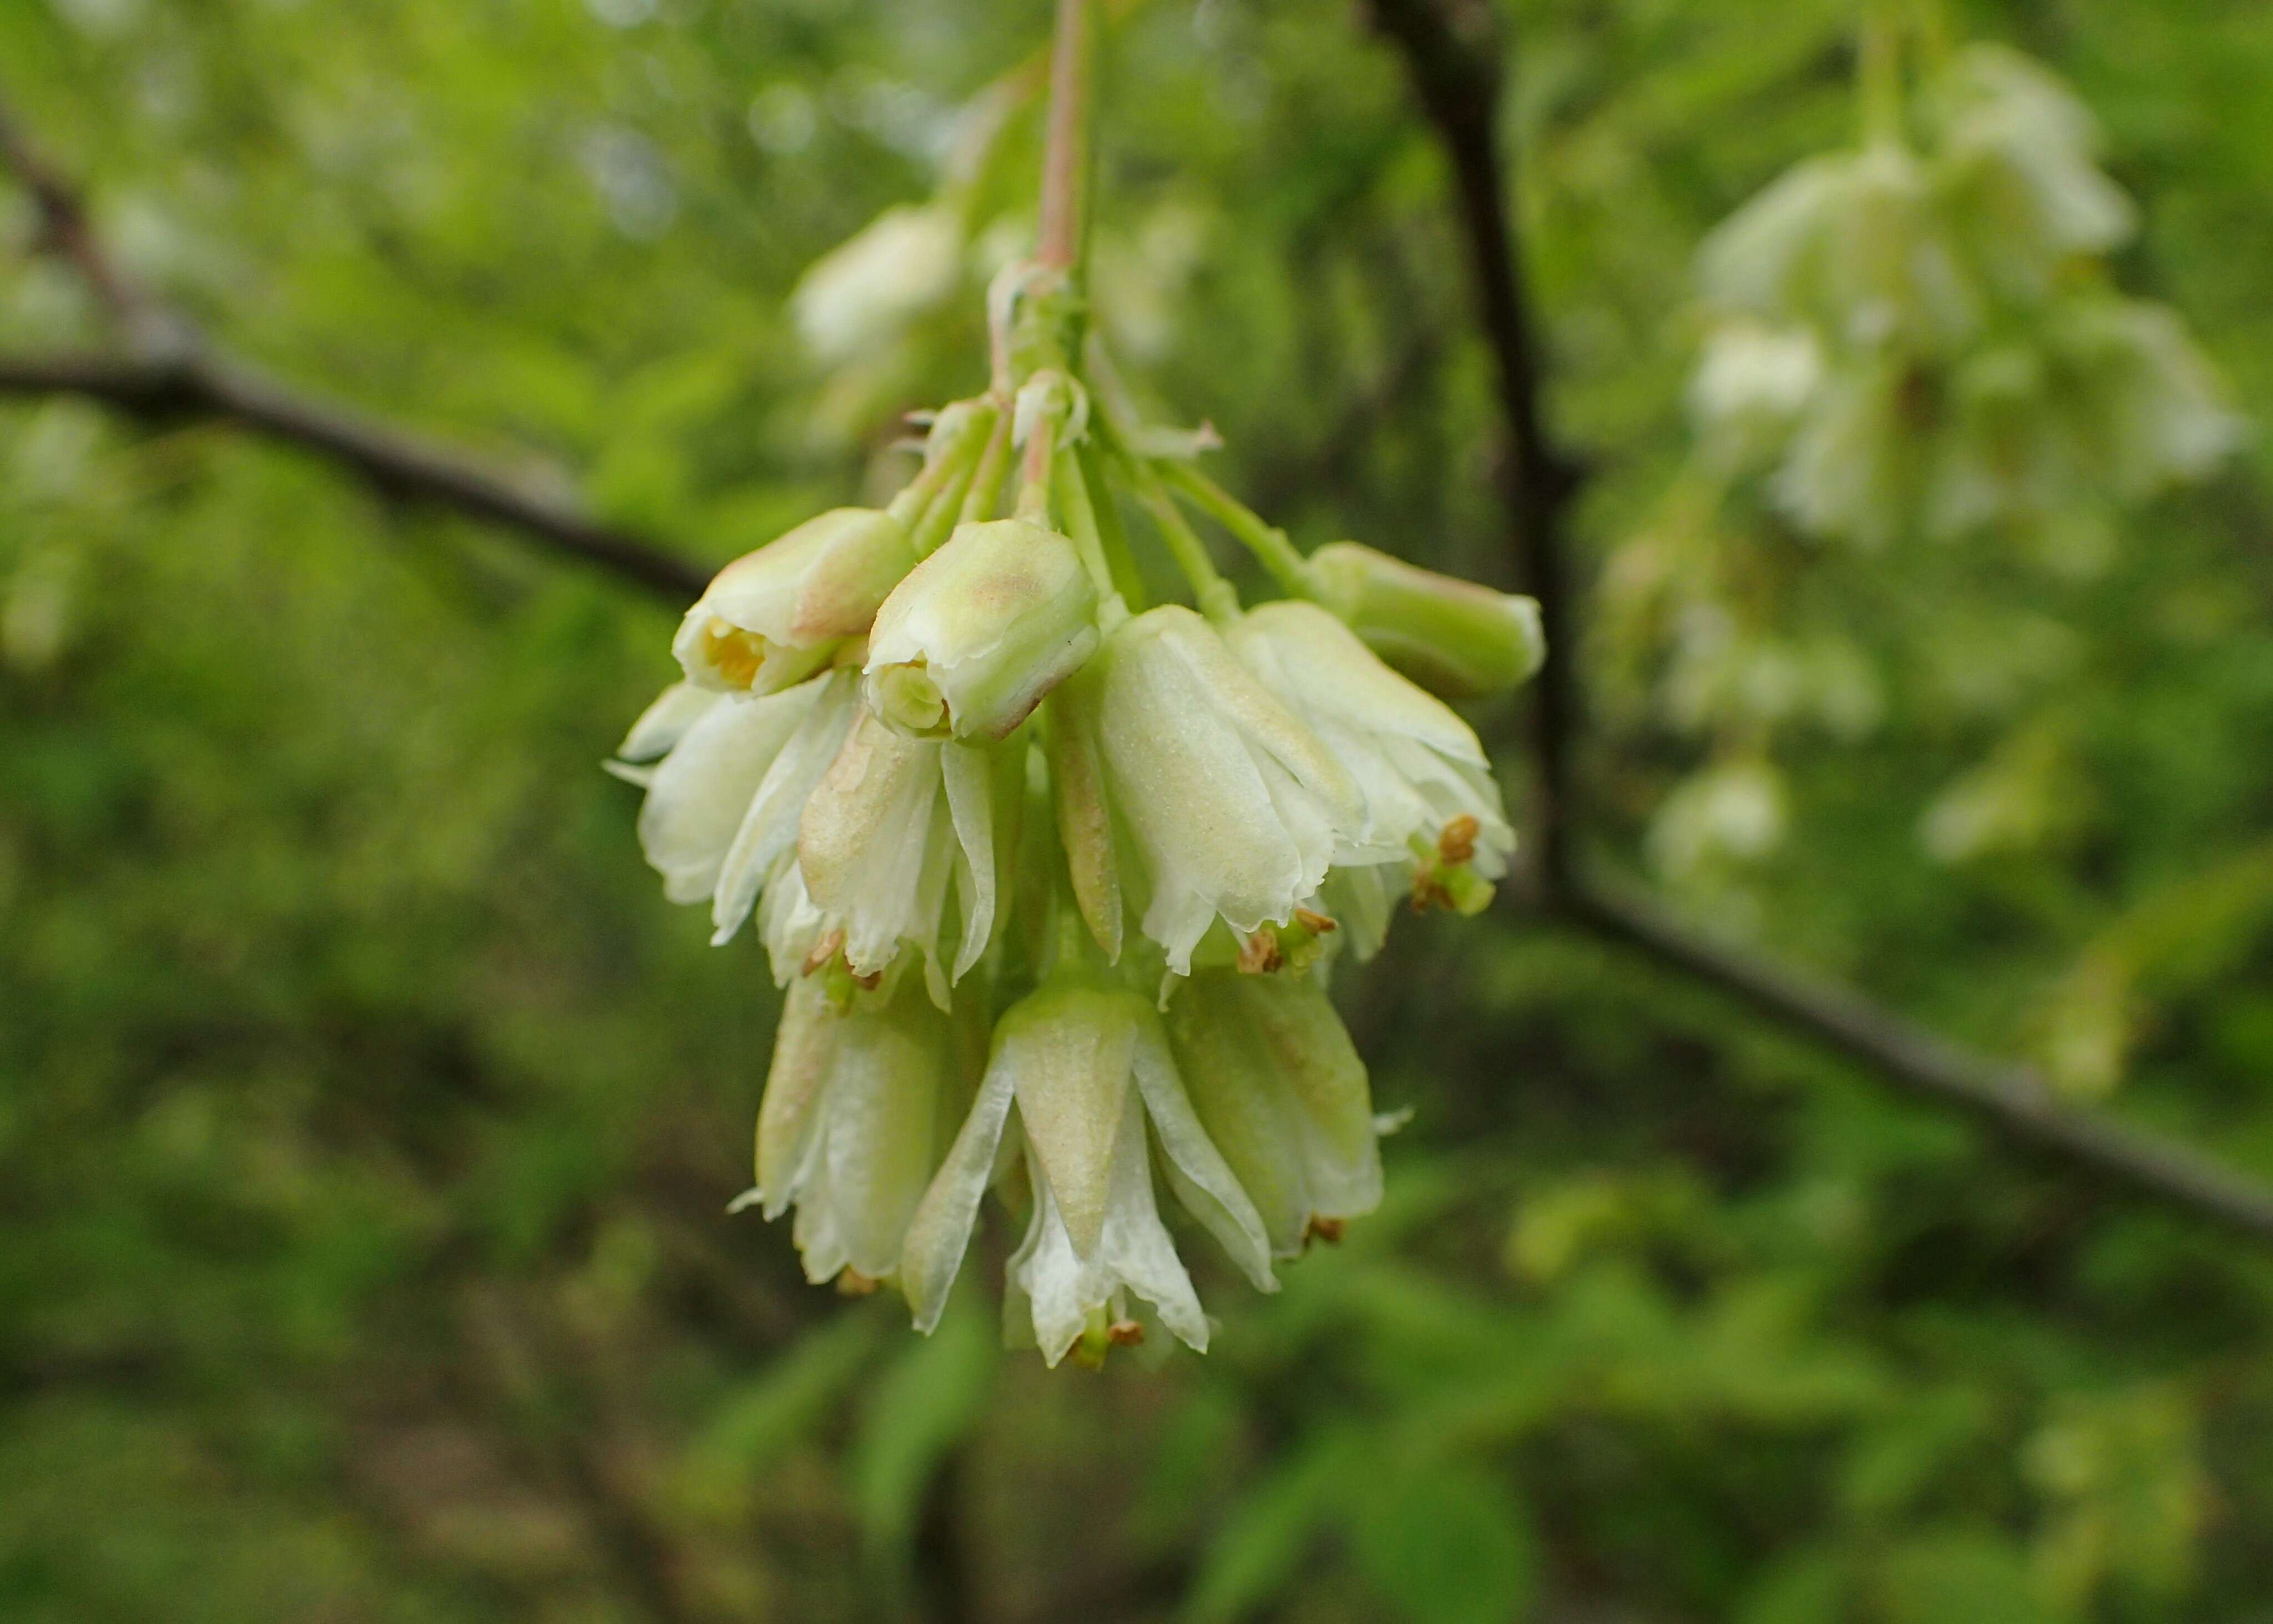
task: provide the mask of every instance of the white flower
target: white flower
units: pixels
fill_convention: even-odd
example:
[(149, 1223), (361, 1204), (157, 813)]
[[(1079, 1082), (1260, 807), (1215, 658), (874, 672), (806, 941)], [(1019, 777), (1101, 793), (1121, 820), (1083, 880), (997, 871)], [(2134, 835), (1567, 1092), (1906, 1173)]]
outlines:
[(784, 1011), (758, 1123), (755, 1188), (736, 1206), (759, 1204), (769, 1221), (796, 1206), (793, 1236), (810, 1280), (820, 1284), (848, 1269), (873, 1282), (897, 1275), (903, 1236), (970, 1099), (975, 1057), (956, 1021), (908, 989), (876, 1004), (864, 999), (839, 1013), (816, 979), (800, 979), (792, 985)]
[(1739, 319), (1717, 327), (1708, 337), (1690, 386), (1688, 399), (1692, 419), (1729, 462), (1743, 463), (1772, 448), (1784, 438), (1819, 387), (1825, 372), (1821, 350), (1812, 333), (1804, 328), (1774, 327)]
[(1070, 538), (1046, 525), (1015, 519), (964, 524), (896, 586), (878, 612), (870, 636), (866, 677), (867, 703), (889, 725), (913, 737), (1001, 740), (1024, 721), (1045, 695), (1079, 666), (1097, 647), (1097, 593)]
[[(1438, 883), (1443, 868), (1465, 866), (1486, 881), (1498, 879), (1515, 845), (1487, 758), (1474, 733), (1450, 708), (1386, 666), (1339, 620), (1314, 604), (1289, 600), (1265, 605), (1245, 616), (1227, 635), (1237, 654), (1325, 748), (1358, 790), (1362, 809), (1350, 848), (1336, 862), (1352, 868), (1386, 863), (1399, 876), (1418, 863), (1423, 884)], [(1360, 929), (1352, 936), (1363, 957), (1379, 939), (1368, 934), (1373, 910), (1361, 904)]]
[(1124, 891), (1143, 899), (1143, 931), (1163, 948), (1173, 973), (1189, 974), (1193, 950), (1219, 917), (1241, 938), (1268, 924), (1287, 925), (1339, 857), (1354, 855), (1366, 807), (1356, 785), (1323, 744), (1239, 662), (1213, 628), (1190, 610), (1167, 605), (1125, 621), (1063, 689), (1051, 744), (1061, 828), (1084, 917), (1109, 954), (1120, 951)]
[(1277, 1256), (1296, 1256), (1312, 1234), (1333, 1235), (1342, 1221), (1373, 1212), (1381, 1199), (1383, 1177), (1367, 1072), (1317, 975), (1257, 975), (1220, 969), (1200, 971), (1177, 990), (1165, 1014), (1175, 1057), (1201, 1123), (1257, 1210)]
[(791, 297), (791, 315), (800, 335), (818, 359), (834, 365), (855, 358), (894, 335), (911, 320), (948, 298), (958, 285), (965, 233), (954, 208), (945, 205), (892, 207), (813, 265), (803, 274)]
[[(737, 699), (682, 681), (665, 691), (632, 728), (619, 753), (626, 762), (655, 763), (612, 769), (648, 790), (637, 826), (648, 861), (664, 876), (666, 895), (676, 903), (726, 898), (739, 887), (745, 865), (729, 861), (740, 835), (776, 766), (791, 761), (780, 778), (796, 778), (796, 751), (788, 748), (807, 728), (832, 687), (841, 697), (849, 694), (850, 678), (821, 678), (784, 692), (753, 699)], [(733, 922), (748, 911), (746, 899)]]
[(672, 648), (689, 680), (720, 691), (768, 693), (798, 683), (828, 664), (839, 643), (866, 632), (880, 605), (917, 560), (911, 542), (901, 521), (887, 511), (841, 508), (821, 515), (724, 568), (683, 618)]
[(1916, 156), (1901, 146), (1881, 140), (1859, 150), (1813, 158), (1794, 168), (1714, 230), (1699, 252), (1699, 280), (1707, 303), (1720, 310), (1778, 324), (1805, 321), (1833, 342), (1864, 345), (1892, 343), (1912, 352), (1939, 352), (1964, 341), (1980, 326), (1981, 306), (1939, 219), (1929, 176)]
[(778, 975), (792, 956), (803, 959), (823, 943), (835, 943), (855, 977), (881, 976), (908, 946), (920, 955), (934, 999), (945, 1008), (950, 986), (975, 965), (994, 933), (1002, 855), (1009, 845), (1024, 785), (1024, 747), (987, 749), (905, 738), (864, 709), (802, 809), (796, 847), (803, 904), (769, 910), (766, 927)]
[(1152, 1171), (1154, 1145), (1175, 1193), (1261, 1290), (1275, 1289), (1268, 1240), (1257, 1211), (1192, 1109), (1158, 1018), (1143, 997), (1126, 990), (1055, 983), (1014, 1006), (997, 1025), (988, 1069), (969, 1116), (907, 1229), (901, 1275), (919, 1329), (934, 1327), (965, 1252), (981, 1196), (994, 1178), (1015, 1104), (1035, 1202), (1027, 1235), (1010, 1264), (1011, 1310), (1022, 1299), (1046, 1362), (1054, 1365), (1076, 1342), (1129, 1320), (1127, 1294), (1150, 1301), (1168, 1329), (1197, 1350), (1207, 1347), (1209, 1324), (1157, 1208)]

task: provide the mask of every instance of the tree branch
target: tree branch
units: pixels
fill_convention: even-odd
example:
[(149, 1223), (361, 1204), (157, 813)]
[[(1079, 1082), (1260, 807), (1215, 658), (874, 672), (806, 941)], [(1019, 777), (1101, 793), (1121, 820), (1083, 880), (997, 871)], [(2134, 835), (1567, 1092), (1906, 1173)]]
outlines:
[(129, 353), (0, 357), (0, 395), (79, 394), (149, 421), (199, 417), (228, 423), (318, 453), (392, 496), (427, 501), (520, 531), (549, 548), (604, 568), (678, 603), (699, 595), (709, 573), (633, 533), (598, 523), (571, 503), (530, 492), (484, 468), (474, 460), (344, 407), (301, 395), (214, 349), (185, 319), (150, 299), (108, 259), (78, 194), (41, 156), (0, 104), (0, 162), (29, 189), (41, 214), (45, 244), (73, 264), (125, 334)]
[(1689, 930), (1648, 898), (1585, 870), (1573, 846), (1579, 823), (1572, 762), (1579, 720), (1572, 589), (1563, 554), (1563, 523), (1579, 479), (1545, 435), (1540, 407), (1543, 374), (1521, 281), (1519, 246), (1506, 208), (1507, 184), (1496, 133), (1502, 92), (1489, 9), (1471, 0), (1370, 0), (1376, 25), (1403, 53), (1417, 100), (1444, 147), (1458, 185), (1460, 221), (1475, 276), (1480, 324), (1496, 361), (1510, 447), (1507, 463), (1512, 552), (1541, 606), (1549, 642), (1534, 713), (1542, 901), (1549, 911), (1735, 996), (1759, 1013), (1868, 1067), (1903, 1093), (1971, 1113), (2017, 1147), (2055, 1154), (2140, 1193), (2273, 1243), (2273, 1190), (2167, 1139), (2064, 1106), (2032, 1070), (1969, 1053), (1849, 990)]
[(1580, 483), (1579, 470), (1553, 446), (1542, 415), (1542, 370), (1521, 273), (1519, 244), (1505, 206), (1510, 188), (1496, 132), (1502, 93), (1489, 10), (1474, 0), (1458, 0), (1449, 11), (1431, 0), (1372, 0), (1376, 26), (1403, 52), (1422, 110), (1434, 127), (1453, 174), (1483, 335), (1496, 364), (1496, 383), (1508, 437), (1500, 466), (1512, 527), (1512, 549), (1522, 584), (1540, 603), (1547, 657), (1536, 678), (1531, 712), (1538, 880), (1543, 898), (1551, 904), (1569, 887), (1572, 877), (1571, 760), (1578, 723), (1568, 586), (1558, 538), (1564, 514)]

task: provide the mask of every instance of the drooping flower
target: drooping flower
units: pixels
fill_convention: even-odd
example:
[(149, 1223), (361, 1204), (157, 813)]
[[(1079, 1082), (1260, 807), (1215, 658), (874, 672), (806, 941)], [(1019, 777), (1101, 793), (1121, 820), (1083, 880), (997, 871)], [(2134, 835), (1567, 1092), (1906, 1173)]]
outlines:
[(723, 568), (683, 619), (672, 649), (691, 682), (724, 692), (771, 693), (799, 682), (829, 663), (842, 641), (865, 634), (879, 605), (917, 560), (912, 543), (903, 521), (886, 510), (845, 508), (822, 514)]
[(1339, 860), (1349, 883), (1336, 889), (1357, 914), (1353, 937), (1362, 958), (1377, 947), (1385, 914), (1363, 891), (1366, 868), (1386, 865), (1391, 876), (1412, 871), (1421, 898), (1474, 911), (1489, 898), (1489, 883), (1500, 877), (1515, 842), (1485, 755), (1474, 732), (1447, 706), (1385, 665), (1339, 620), (1312, 603), (1285, 601), (1263, 605), (1243, 617), (1227, 636), (1237, 655), (1324, 747), (1358, 789), (1362, 808), (1348, 852)]
[(664, 878), (666, 896), (679, 903), (711, 899), (728, 935), (746, 914), (761, 871), (753, 865), (762, 842), (750, 838), (754, 821), (760, 832), (777, 825), (784, 805), (792, 839), (797, 809), (834, 753), (850, 712), (851, 679), (843, 673), (754, 699), (738, 699), (685, 681), (669, 688), (639, 719), (619, 749), (619, 773), (648, 790), (637, 827), (645, 854)]
[(948, 205), (891, 207), (806, 270), (791, 296), (791, 312), (800, 335), (818, 358), (833, 364), (852, 360), (884, 342), (905, 325), (949, 297), (959, 281), (966, 233), (957, 212)]
[(1337, 1236), (1345, 1221), (1373, 1212), (1382, 1198), (1382, 1171), (1367, 1071), (1316, 974), (1254, 975), (1214, 968), (1197, 972), (1171, 998), (1165, 1015), (1174, 1056), (1200, 1121), (1258, 1212), (1276, 1256), (1297, 1256), (1313, 1235)]
[(900, 1272), (902, 1238), (971, 1101), (978, 1056), (968, 1027), (909, 987), (839, 1011), (817, 978), (800, 978), (790, 987), (760, 1113), (756, 1139), (756, 1184), (740, 1205), (758, 1205), (769, 1221), (795, 1206), (794, 1237), (809, 1280), (820, 1284), (851, 1270), (856, 1285), (894, 1278)]
[(806, 965), (839, 953), (856, 979), (882, 976), (907, 948), (918, 954), (934, 1001), (946, 1008), (951, 986), (972, 967), (992, 938), (1024, 786), (1024, 750), (1011, 746), (991, 750), (904, 737), (863, 709), (836, 756), (803, 805), (797, 841), (797, 889), (783, 888), (781, 907), (769, 901), (765, 929), (778, 974), (791, 958)]
[(994, 1177), (1015, 1106), (1033, 1204), (1026, 1237), (1010, 1263), (1010, 1313), (1021, 1313), (1047, 1363), (1054, 1365), (1079, 1342), (1129, 1335), (1130, 1293), (1152, 1304), (1163, 1325), (1192, 1348), (1206, 1350), (1209, 1324), (1159, 1210), (1152, 1176), (1154, 1147), (1177, 1199), (1210, 1231), (1260, 1290), (1275, 1289), (1263, 1220), (1193, 1110), (1158, 1017), (1143, 996), (1122, 989), (1063, 981), (1047, 984), (1005, 1013), (997, 1026), (986, 1075), (967, 1120), (908, 1227), (901, 1277), (920, 1329), (934, 1326), (964, 1254), (981, 1198)]
[(1171, 972), (1188, 974), (1195, 949), (1219, 919), (1241, 940), (1268, 925), (1287, 925), (1339, 858), (1356, 855), (1366, 808), (1356, 785), (1316, 736), (1234, 656), (1216, 630), (1190, 609), (1165, 605), (1124, 621), (1064, 688), (1051, 745), (1061, 824), (1084, 917), (1108, 954), (1121, 950), (1125, 897), (1141, 906), (1143, 932), (1163, 949)]
[(875, 617), (866, 669), (866, 697), (870, 709), (896, 731), (922, 739), (1000, 740), (1025, 720), (1044, 695), (1079, 666), (1097, 647), (1097, 594), (1070, 538), (1044, 524), (1015, 519), (963, 525), (892, 590)]

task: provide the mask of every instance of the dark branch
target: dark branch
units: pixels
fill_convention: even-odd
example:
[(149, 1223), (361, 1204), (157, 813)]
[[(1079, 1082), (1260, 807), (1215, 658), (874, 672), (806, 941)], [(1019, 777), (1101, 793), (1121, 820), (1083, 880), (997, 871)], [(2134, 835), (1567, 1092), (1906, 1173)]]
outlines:
[(2018, 1146), (2053, 1154), (2141, 1192), (2265, 1241), (2273, 1241), (2273, 1191), (2169, 1139), (2063, 1107), (2031, 1070), (1970, 1054), (1846, 989), (1694, 934), (1648, 899), (1585, 873), (1573, 849), (1579, 818), (1572, 762), (1579, 717), (1572, 586), (1564, 567), (1563, 522), (1579, 479), (1547, 439), (1541, 419), (1542, 368), (1524, 294), (1496, 131), (1502, 92), (1489, 10), (1474, 0), (1371, 0), (1377, 26), (1402, 50), (1418, 101), (1444, 147), (1458, 186), (1461, 221), (1476, 275), (1480, 324), (1496, 358), (1510, 445), (1508, 491), (1515, 557), (1541, 603), (1549, 643), (1535, 711), (1542, 902), (1553, 912), (1737, 996), (1758, 1012), (1869, 1067), (1901, 1091), (1972, 1113)]
[(28, 188), (39, 209), (45, 244), (73, 264), (125, 333), (129, 354), (0, 357), (0, 395), (79, 394), (147, 420), (198, 417), (223, 421), (323, 455), (393, 497), (426, 501), (520, 530), (551, 549), (596, 565), (679, 603), (701, 593), (709, 573), (632, 533), (597, 523), (572, 504), (519, 487), (463, 455), (337, 405), (303, 395), (214, 350), (185, 320), (145, 296), (105, 255), (78, 193), (39, 153), (0, 104), (0, 162)]
[(189, 417), (226, 421), (326, 455), (390, 495), (431, 502), (521, 530), (549, 545), (683, 603), (701, 592), (708, 572), (629, 533), (596, 523), (567, 503), (520, 488), (463, 456), (350, 411), (295, 394), (242, 365), (194, 352), (181, 360), (143, 362), (91, 356), (0, 359), (0, 395), (71, 393), (97, 399), (136, 417), (156, 420)]
[(1418, 101), (1452, 167), (1484, 337), (1493, 357), (1508, 446), (1500, 464), (1512, 523), (1512, 549), (1523, 586), (1540, 602), (1547, 650), (1532, 706), (1538, 878), (1543, 898), (1552, 903), (1571, 883), (1572, 876), (1571, 762), (1577, 723), (1568, 583), (1557, 540), (1565, 511), (1579, 485), (1578, 470), (1555, 448), (1542, 418), (1542, 367), (1522, 279), (1520, 252), (1506, 206), (1510, 181), (1496, 134), (1501, 91), (1490, 13), (1474, 0), (1460, 0), (1449, 10), (1432, 0), (1372, 0), (1376, 25), (1403, 53)]
[(2065, 1107), (2031, 1068), (1976, 1055), (1838, 985), (1710, 938), (1683, 925), (1646, 897), (1594, 878), (1572, 890), (1564, 913), (1588, 928), (1735, 996), (1756, 1011), (1872, 1069), (1902, 1092), (1967, 1111), (2023, 1149), (2052, 1152), (2142, 1194), (2181, 1205), (2260, 1240), (2273, 1241), (2273, 1190), (2167, 1139)]

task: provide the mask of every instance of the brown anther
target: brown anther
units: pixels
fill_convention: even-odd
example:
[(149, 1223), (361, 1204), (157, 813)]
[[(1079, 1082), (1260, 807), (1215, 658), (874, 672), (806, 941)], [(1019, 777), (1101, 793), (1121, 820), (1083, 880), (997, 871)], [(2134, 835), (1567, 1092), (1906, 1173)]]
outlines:
[(1305, 1244), (1314, 1238), (1328, 1244), (1339, 1244), (1346, 1235), (1347, 1222), (1342, 1219), (1313, 1214), (1307, 1220), (1304, 1236)]
[(859, 1297), (874, 1295), (880, 1288), (882, 1282), (850, 1267), (841, 1269), (835, 1282), (836, 1289), (840, 1295), (850, 1297)]
[(1330, 934), (1338, 929), (1337, 921), (1328, 915), (1299, 906), (1294, 911), (1294, 920), (1302, 926), (1315, 935)]
[(825, 967), (842, 948), (846, 938), (843, 928), (834, 928), (817, 941), (802, 963), (801, 974), (809, 977)]
[(1411, 905), (1415, 912), (1424, 914), (1433, 907), (1452, 910), (1453, 904), (1450, 892), (1431, 873), (1415, 873)]
[(883, 971), (875, 971), (864, 974), (852, 974), (851, 978), (855, 986), (865, 991), (873, 991), (880, 986), (883, 977)]
[(1268, 930), (1261, 930), (1246, 936), (1241, 943), (1237, 961), (1237, 968), (1244, 974), (1265, 974), (1278, 969), (1283, 962), (1283, 955), (1277, 936)]
[(1447, 865), (1458, 865), (1470, 861), (1475, 854), (1475, 843), (1481, 831), (1480, 821), (1474, 815), (1461, 814), (1448, 821), (1440, 831), (1437, 843), (1439, 859)]
[(1132, 1320), (1121, 1320), (1113, 1322), (1106, 1328), (1106, 1335), (1107, 1342), (1114, 1346), (1131, 1347), (1139, 1345), (1144, 1341), (1144, 1330), (1140, 1323)]

